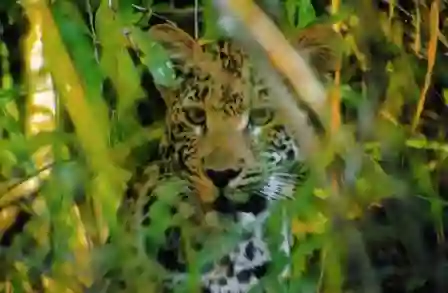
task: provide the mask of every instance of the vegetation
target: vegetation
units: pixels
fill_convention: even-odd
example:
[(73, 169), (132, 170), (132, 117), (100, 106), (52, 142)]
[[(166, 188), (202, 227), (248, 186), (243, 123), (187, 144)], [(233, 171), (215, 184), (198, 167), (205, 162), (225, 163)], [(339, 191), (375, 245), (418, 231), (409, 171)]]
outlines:
[[(116, 215), (132, 174), (156, 158), (155, 151), (162, 132), (164, 108), (153, 83), (169, 85), (176, 80), (164, 49), (145, 31), (153, 24), (171, 20), (203, 41), (214, 41), (222, 32), (223, 24), (217, 21), (217, 15), (251, 15), (250, 5), (233, 5), (234, 1), (169, 1), (135, 0), (19, 0), (1, 0), (0, 9), (0, 292), (152, 292), (160, 277), (156, 264), (136, 250), (132, 241), (141, 235), (131, 235)], [(290, 285), (267, 279), (267, 286), (274, 292), (448, 292), (448, 262), (446, 195), (448, 188), (446, 129), (448, 109), (448, 57), (446, 1), (339, 0), (291, 0), (275, 1), (259, 0), (259, 4), (291, 40), (301, 30), (314, 25), (332, 25), (341, 37), (342, 61), (336, 63), (333, 73), (322, 78), (328, 93), (327, 113), (316, 113), (324, 130), (313, 147), (317, 156), (310, 157), (311, 177), (298, 188), (296, 199), (290, 205), (294, 234), (300, 244), (293, 249), (293, 267)], [(157, 223), (150, 232), (157, 233), (169, 219), (161, 210)], [(297, 76), (289, 76), (280, 61), (277, 68), (300, 87)], [(174, 194), (178, 185), (173, 182), (160, 192)], [(260, 43), (272, 36), (267, 33), (249, 40)], [(243, 22), (250, 36), (250, 22)], [(275, 51), (269, 58), (277, 61)], [(128, 286), (123, 289), (119, 280)]]

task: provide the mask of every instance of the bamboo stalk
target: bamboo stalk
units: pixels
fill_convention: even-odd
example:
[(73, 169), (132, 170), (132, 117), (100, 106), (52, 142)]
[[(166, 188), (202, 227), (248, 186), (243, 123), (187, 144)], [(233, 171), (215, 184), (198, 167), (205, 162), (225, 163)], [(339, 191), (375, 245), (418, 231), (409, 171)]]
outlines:
[(320, 117), (325, 126), (327, 124), (326, 102), (327, 98), (326, 92), (323, 86), (319, 81), (303, 57), (291, 46), (286, 38), (276, 26), (254, 2), (250, 0), (216, 0), (215, 2), (219, 8), (228, 14), (234, 15), (240, 20), (266, 52), (273, 65), (286, 77), (299, 97)]
[[(30, 23), (30, 32), (24, 42), (25, 50), (25, 61), (28, 91), (26, 131), (26, 136), (33, 136), (42, 132), (50, 132), (55, 130), (57, 126), (57, 100), (52, 77), (44, 67), (45, 62), (50, 59), (44, 57), (43, 28), (49, 29), (48, 24), (44, 24), (52, 17), (47, 15), (43, 1), (24, 1), (24, 7)], [(73, 251), (75, 260), (74, 266), (80, 270), (73, 269), (71, 272), (81, 281), (85, 284), (91, 284), (90, 257), (88, 252), (89, 248), (89, 244), (86, 235), (86, 231), (79, 214), (79, 210), (74, 204), (70, 209), (67, 215), (67, 222), (71, 224), (72, 231), (75, 235), (70, 247)], [(51, 173), (52, 168), (44, 169), (45, 166), (54, 162), (54, 157), (51, 146), (47, 145), (37, 151), (33, 157), (37, 168), (44, 170), (38, 173), (39, 180), (46, 179)], [(33, 202), (33, 207), (37, 213), (46, 209), (46, 202), (41, 198)], [(43, 275), (43, 281), (48, 290), (55, 290), (57, 280), (53, 280)], [(63, 288), (67, 292), (74, 292), (69, 288)], [(48, 226), (43, 229), (48, 230)], [(72, 266), (68, 262), (67, 266)]]
[(48, 68), (54, 79), (55, 86), (61, 98), (61, 102), (65, 107), (73, 123), (81, 145), (85, 151), (88, 163), (99, 180), (95, 187), (99, 189), (99, 193), (95, 195), (94, 201), (100, 203), (103, 215), (110, 225), (116, 225), (116, 219), (115, 213), (118, 207), (125, 184), (121, 170), (114, 166), (108, 147), (108, 131), (104, 126), (106, 123), (100, 119), (98, 114), (92, 112), (91, 106), (87, 103), (86, 94), (81, 81), (71, 60), (59, 34), (59, 32), (49, 8), (44, 1), (38, 1), (28, 0), (23, 3), (25, 9), (28, 14), (38, 13), (43, 21), (42, 26), (46, 28), (43, 32), (44, 52)]

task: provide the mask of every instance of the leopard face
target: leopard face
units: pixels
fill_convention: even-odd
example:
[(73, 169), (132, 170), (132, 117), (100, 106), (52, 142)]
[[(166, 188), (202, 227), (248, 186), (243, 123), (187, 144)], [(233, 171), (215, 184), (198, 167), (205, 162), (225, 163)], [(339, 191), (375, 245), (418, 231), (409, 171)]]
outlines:
[(207, 46), (200, 46), (186, 34), (170, 26), (163, 25), (153, 28), (153, 33), (160, 42), (166, 46), (171, 54), (174, 66), (182, 80), (176, 88), (159, 88), (167, 106), (166, 123), (167, 127), (162, 146), (162, 152), (165, 160), (169, 162), (176, 173), (189, 180), (203, 200), (211, 202), (221, 202), (234, 203), (244, 210), (244, 203), (248, 201), (247, 194), (256, 199), (268, 200), (290, 195), (297, 177), (289, 170), (299, 157), (299, 150), (284, 124), (281, 115), (274, 106), (268, 89), (255, 77), (244, 53), (232, 43), (222, 42)]

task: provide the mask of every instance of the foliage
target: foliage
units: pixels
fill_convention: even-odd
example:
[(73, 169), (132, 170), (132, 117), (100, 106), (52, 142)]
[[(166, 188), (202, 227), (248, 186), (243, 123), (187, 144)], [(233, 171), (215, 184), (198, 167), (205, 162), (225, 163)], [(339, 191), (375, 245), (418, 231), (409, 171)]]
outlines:
[[(153, 146), (161, 138), (163, 121), (158, 114), (164, 110), (157, 102), (157, 93), (147, 80), (150, 75), (155, 83), (173, 85), (177, 80), (165, 51), (145, 32), (149, 23), (164, 20), (163, 12), (174, 21), (183, 21), (191, 7), (178, 8), (155, 1), (119, 0), (77, 0), (37, 1), (25, 0), (0, 2), (0, 138), (0, 232), (1, 243), (9, 246), (0, 246), (0, 292), (30, 292), (40, 286), (49, 292), (123, 292), (119, 280), (127, 284), (126, 292), (152, 292), (164, 273), (144, 251), (141, 236), (148, 235), (157, 240), (171, 219), (162, 205), (153, 211), (159, 220), (151, 226), (129, 232), (117, 218), (118, 207), (130, 177), (145, 163), (154, 159)], [(343, 39), (344, 55), (339, 71), (323, 80), (329, 88), (332, 117), (328, 137), (323, 138), (320, 160), (310, 178), (299, 187), (296, 198), (288, 207), (298, 245), (292, 252), (293, 266), (291, 280), (289, 286), (272, 278), (266, 279), (266, 286), (276, 292), (438, 292), (447, 290), (446, 249), (446, 160), (448, 152), (446, 128), (448, 79), (445, 72), (447, 43), (444, 33), (448, 27), (442, 1), (416, 1), (413, 7), (402, 7), (400, 1), (332, 1), (331, 13), (320, 9), (323, 1), (287, 0), (276, 2), (282, 12), (274, 15), (279, 26), (291, 36), (298, 30), (317, 24), (337, 24)], [(220, 32), (212, 0), (202, 2), (204, 25), (200, 37), (209, 40), (217, 38)], [(58, 92), (57, 107), (37, 103), (40, 92)], [(170, 202), (179, 183), (168, 182), (166, 188), (160, 187), (160, 196)], [(145, 113), (152, 122), (143, 126), (136, 111), (137, 105), (151, 105)], [(225, 239), (209, 239), (211, 248), (218, 243), (232, 243), (239, 230), (235, 227)], [(330, 186), (323, 185), (318, 179), (323, 169), (333, 176)], [(196, 257), (197, 270), (205, 259), (220, 252), (212, 250)], [(13, 231), (28, 214), (33, 216), (20, 233)], [(30, 58), (37, 50), (44, 59), (40, 67)], [(268, 225), (276, 230), (278, 218), (273, 217)], [(38, 40), (41, 27), (43, 46), (34, 45)], [(349, 133), (352, 139), (337, 139), (340, 134)], [(20, 37), (23, 43), (18, 50), (17, 41)], [(107, 234), (113, 239), (105, 245)]]

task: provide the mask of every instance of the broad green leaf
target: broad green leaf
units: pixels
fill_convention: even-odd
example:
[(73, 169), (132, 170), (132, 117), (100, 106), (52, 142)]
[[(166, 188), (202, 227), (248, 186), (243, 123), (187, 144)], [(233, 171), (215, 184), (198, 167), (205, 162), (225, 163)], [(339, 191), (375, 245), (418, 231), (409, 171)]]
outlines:
[(216, 20), (217, 20), (219, 15), (213, 5), (213, 0), (202, 0), (203, 4), (204, 14), (203, 12), (204, 18), (204, 33), (202, 37), (203, 38), (207, 40), (215, 40), (220, 34), (220, 30)]
[(107, 109), (102, 97), (102, 88), (103, 76), (98, 66), (98, 62), (95, 58), (95, 48), (93, 42), (90, 37), (90, 33), (78, 9), (71, 1), (65, 0), (59, 0), (53, 4), (52, 9), (55, 21), (58, 27), (62, 39), (72, 60), (80, 78), (81, 78), (86, 95), (85, 97), (94, 109), (97, 118), (96, 122), (103, 124), (103, 129), (107, 129)]
[[(4, 117), (0, 116), (0, 129), (2, 129), (6, 130), (9, 134), (10, 135), (21, 135), (22, 133), (22, 126), (19, 121), (7, 113), (3, 116)], [(0, 112), (1, 114), (2, 110), (0, 107)]]
[(145, 33), (137, 28), (133, 27), (131, 29), (131, 35), (137, 46), (143, 53), (142, 60), (145, 65), (147, 65), (154, 79), (154, 83), (169, 87), (176, 85), (176, 78), (174, 70), (171, 62), (167, 53), (161, 45), (153, 40), (150, 35)]
[(296, 26), (295, 22), (298, 6), (298, 0), (286, 0), (285, 3), (286, 14), (289, 24), (295, 27)]
[(342, 84), (340, 90), (341, 90), (341, 94), (342, 100), (348, 104), (349, 105), (356, 108), (358, 105), (359, 107), (362, 97), (362, 93), (355, 91), (351, 86), (347, 84)]
[(97, 95), (100, 94), (100, 87), (98, 87), (102, 81), (102, 77), (97, 68), (97, 63), (95, 59), (94, 45), (90, 37), (90, 32), (87, 26), (86, 26), (80, 13), (76, 6), (71, 1), (61, 0), (55, 2), (52, 7), (52, 11), (61, 36), (68, 51), (70, 56), (74, 61), (76, 69), (77, 69), (92, 88), (91, 91), (96, 86)]
[(313, 6), (311, 2), (311, 0), (295, 0), (298, 1), (298, 22), (297, 27), (301, 28), (305, 27), (316, 19), (316, 14)]
[(132, 106), (137, 99), (143, 96), (143, 92), (140, 86), (140, 76), (135, 67), (127, 50), (126, 41), (124, 34), (125, 28), (120, 19), (120, 15), (117, 14), (108, 7), (108, 2), (103, 0), (96, 14), (96, 30), (98, 39), (102, 45), (102, 50), (100, 60), (100, 64), (103, 71), (103, 75), (110, 77), (117, 92), (118, 96), (118, 109), (119, 114), (124, 110)]

